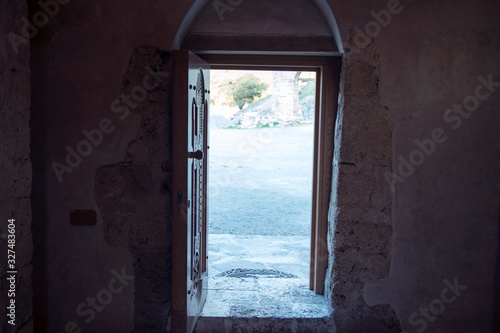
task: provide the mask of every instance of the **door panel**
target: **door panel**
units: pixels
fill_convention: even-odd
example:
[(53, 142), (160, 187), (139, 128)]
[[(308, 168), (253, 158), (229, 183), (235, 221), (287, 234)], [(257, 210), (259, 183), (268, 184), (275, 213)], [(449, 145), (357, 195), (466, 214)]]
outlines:
[(172, 152), (173, 173), (172, 178), (172, 332), (192, 332), (206, 299), (207, 289), (206, 280), (207, 202), (207, 190), (208, 144), (207, 139), (209, 96), (209, 65), (189, 51), (182, 50), (173, 52), (174, 76), (172, 124), (173, 145)]

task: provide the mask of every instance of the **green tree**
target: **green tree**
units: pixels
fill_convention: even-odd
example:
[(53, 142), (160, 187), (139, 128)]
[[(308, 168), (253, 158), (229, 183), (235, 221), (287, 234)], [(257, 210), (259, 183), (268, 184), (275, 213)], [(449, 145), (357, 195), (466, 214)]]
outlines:
[(234, 82), (229, 81), (228, 86), (229, 95), (232, 97), (231, 106), (238, 106), (240, 110), (246, 105), (261, 97), (262, 93), (268, 88), (268, 84), (261, 82), (258, 78), (251, 74), (247, 74), (239, 78)]

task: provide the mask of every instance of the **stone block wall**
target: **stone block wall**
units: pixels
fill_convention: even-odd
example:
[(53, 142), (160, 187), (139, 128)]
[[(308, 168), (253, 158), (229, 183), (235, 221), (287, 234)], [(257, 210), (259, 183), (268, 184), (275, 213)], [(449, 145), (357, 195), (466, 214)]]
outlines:
[(134, 308), (134, 332), (159, 332), (167, 329), (170, 312), (170, 284), (171, 270), (170, 266), (171, 236), (170, 219), (171, 159), (171, 61), (170, 54), (153, 47), (140, 47), (134, 50), (122, 88), (123, 95), (131, 97), (130, 104), (125, 103), (119, 108), (125, 115), (127, 109), (141, 117), (141, 122), (135, 139), (130, 143), (125, 157), (122, 162), (99, 168), (96, 173), (94, 195), (102, 217), (104, 238), (110, 245), (129, 248), (134, 258), (135, 291)]
[(392, 171), (392, 140), (393, 122), (391, 114), (380, 98), (378, 88), (379, 67), (375, 42), (373, 42), (360, 53), (351, 53), (348, 42), (344, 60), (341, 87), (341, 96), (336, 127), (335, 150), (333, 165), (332, 193), (329, 216), (329, 251), (330, 255), (326, 281), (326, 296), (331, 300), (338, 332), (359, 332), (363, 331), (398, 332), (400, 328), (399, 322), (390, 306), (369, 307), (363, 297), (363, 289), (366, 282), (386, 277), (389, 272), (393, 231), (391, 215), (392, 205), (392, 196), (390, 188), (385, 181), (384, 174)]
[[(0, 173), (1, 177), (0, 204), (0, 279), (1, 283), (0, 294), (0, 303), (2, 307), (0, 314), (0, 332), (29, 332), (33, 330), (32, 313), (32, 269), (31, 262), (33, 250), (31, 227), (32, 214), (30, 201), (32, 178), (32, 170), (30, 158), (30, 97), (31, 93), (29, 64), (30, 60), (29, 43), (24, 43), (15, 48), (8, 42), (14, 35), (21, 36), (23, 23), (22, 19), (28, 15), (27, 5), (25, 1), (16, 1), (0, 0), (0, 39), (4, 43), (0, 49), (0, 143)], [(6, 278), (12, 274), (6, 274), (13, 269), (7, 266), (8, 223), (8, 219), (15, 219), (15, 268), (17, 272), (15, 286), (15, 298), (7, 297), (10, 286)], [(13, 318), (6, 316), (5, 306), (11, 299), (15, 299), (15, 326), (8, 323)]]

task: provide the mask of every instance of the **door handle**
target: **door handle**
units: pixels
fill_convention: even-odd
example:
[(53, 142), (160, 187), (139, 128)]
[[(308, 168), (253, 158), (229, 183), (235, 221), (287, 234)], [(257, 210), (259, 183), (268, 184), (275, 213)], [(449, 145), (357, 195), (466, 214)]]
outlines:
[(195, 151), (197, 152), (188, 152), (188, 158), (194, 158), (192, 159), (202, 160), (204, 157), (204, 152), (200, 150)]

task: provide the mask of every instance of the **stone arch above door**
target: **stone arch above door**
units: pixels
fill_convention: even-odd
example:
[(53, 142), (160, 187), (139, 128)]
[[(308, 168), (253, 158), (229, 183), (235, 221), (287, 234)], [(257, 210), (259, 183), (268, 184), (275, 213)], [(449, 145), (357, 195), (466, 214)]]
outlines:
[(260, 0), (247, 1), (243, 0), (196, 0), (183, 21), (172, 44), (172, 49), (189, 49), (197, 51), (238, 52), (272, 52), (299, 53), (339, 55), (343, 53), (342, 45), (336, 22), (332, 12), (325, 0), (276, 0), (272, 1)]

